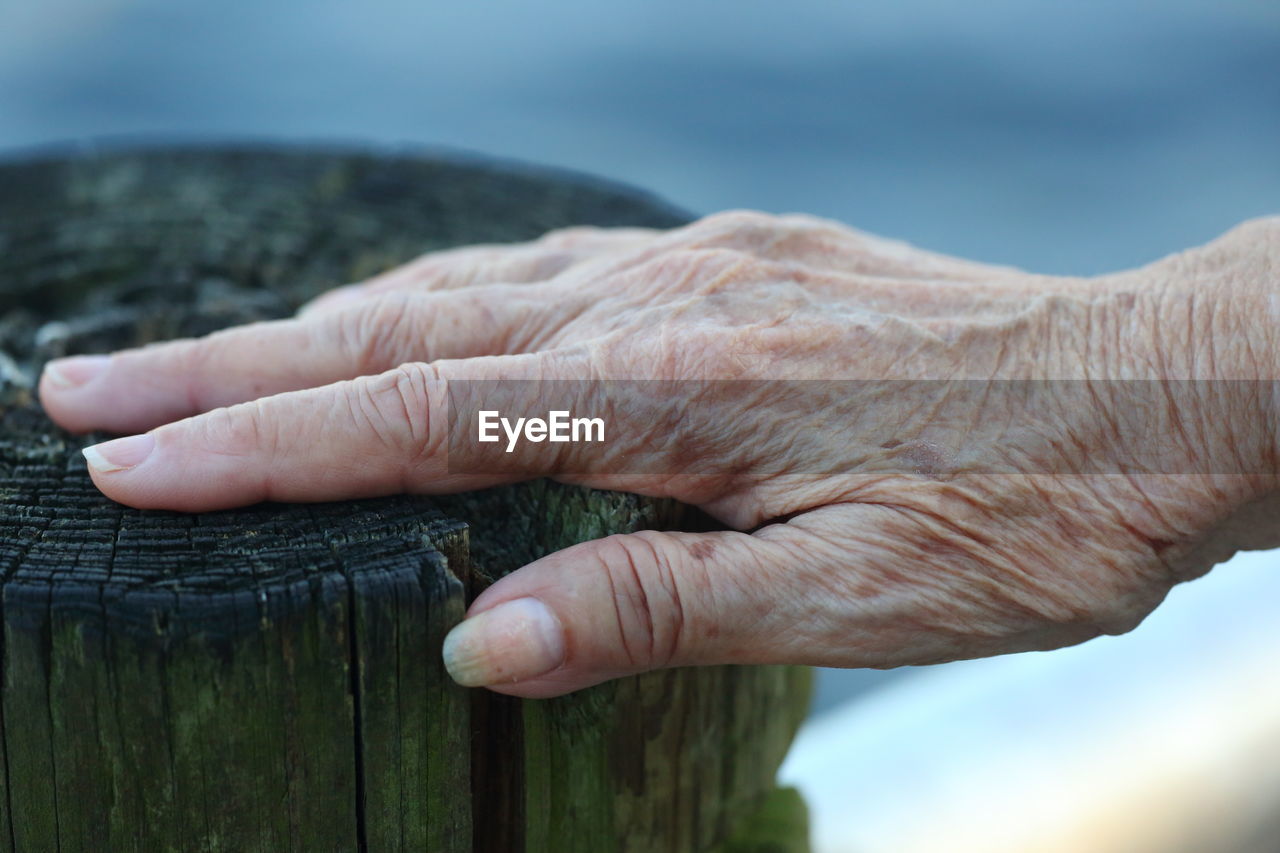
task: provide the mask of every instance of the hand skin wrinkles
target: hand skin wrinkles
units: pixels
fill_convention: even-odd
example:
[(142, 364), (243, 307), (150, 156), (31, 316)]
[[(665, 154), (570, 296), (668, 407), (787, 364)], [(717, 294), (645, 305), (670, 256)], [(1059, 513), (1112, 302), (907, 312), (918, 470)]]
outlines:
[[(75, 389), (42, 382), (41, 396), (52, 417), (75, 429), (155, 430), (156, 451), (135, 467), (92, 473), (106, 494), (131, 505), (206, 509), (272, 497), (303, 501), (379, 493), (452, 491), (536, 476), (680, 499), (745, 532), (643, 533), (591, 542), (551, 555), (496, 583), (471, 606), (472, 618), (520, 597), (546, 604), (563, 630), (559, 663), (542, 672), (521, 672), (515, 651), (489, 676), (458, 677), (519, 696), (555, 695), (628, 672), (686, 664), (779, 662), (885, 667), (1057, 646), (1133, 628), (1179, 580), (1197, 576), (1239, 548), (1275, 545), (1275, 400), (1265, 385), (1209, 383), (1210, 397), (1182, 396), (1177, 380), (1276, 380), (1275, 320), (1280, 218), (1249, 223), (1202, 247), (1132, 270), (1091, 278), (1057, 278), (942, 256), (809, 217), (730, 211), (672, 231), (573, 229), (518, 246), (485, 246), (439, 253), (317, 301), (294, 320), (219, 333), (209, 339), (116, 356), (104, 374)], [(444, 389), (451, 382), (496, 378), (679, 380), (668, 397), (636, 395), (614, 408), (620, 443), (592, 456), (575, 447), (543, 445), (480, 475), (445, 469)], [(1008, 380), (1039, 381), (1042, 409), (1019, 408)], [(265, 387), (277, 392), (247, 405), (201, 412), (212, 401), (252, 401)], [(1092, 380), (1083, 399), (1046, 380)], [(851, 399), (823, 380), (858, 380)], [(1153, 381), (1167, 396), (1144, 398)]]

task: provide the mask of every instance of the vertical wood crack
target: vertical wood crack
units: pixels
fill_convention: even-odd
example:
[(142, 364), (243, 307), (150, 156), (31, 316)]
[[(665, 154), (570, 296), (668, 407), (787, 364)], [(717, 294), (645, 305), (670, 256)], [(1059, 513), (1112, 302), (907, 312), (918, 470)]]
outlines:
[(349, 673), (353, 710), (353, 751), (355, 778), (355, 811), (357, 844), (360, 853), (366, 853), (368, 847), (366, 823), (366, 790), (363, 733), (362, 696), (360, 684), (361, 674), (357, 637), (357, 604), (355, 598), (355, 584), (344, 563), (343, 574), (346, 586), (348, 612), (347, 617), (348, 651), (350, 659)]

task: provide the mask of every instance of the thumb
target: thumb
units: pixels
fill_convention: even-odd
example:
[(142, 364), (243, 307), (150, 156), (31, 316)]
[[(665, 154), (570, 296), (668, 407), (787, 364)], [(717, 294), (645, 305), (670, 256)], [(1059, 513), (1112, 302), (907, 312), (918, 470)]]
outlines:
[(779, 545), (752, 535), (730, 531), (697, 534), (645, 531), (618, 535), (573, 546), (540, 559), (498, 581), (476, 599), (463, 622), (453, 628), (444, 641), (444, 663), (455, 680), (466, 686), (485, 686), (502, 693), (532, 698), (560, 695), (620, 676), (671, 666), (735, 662), (765, 662), (758, 648), (781, 629), (782, 616), (768, 592), (776, 585), (768, 578), (787, 563)]

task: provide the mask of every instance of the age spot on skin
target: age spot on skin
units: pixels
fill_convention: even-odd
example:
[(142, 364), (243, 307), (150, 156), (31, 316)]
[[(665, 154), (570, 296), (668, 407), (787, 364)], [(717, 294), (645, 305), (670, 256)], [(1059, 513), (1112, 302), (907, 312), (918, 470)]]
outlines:
[(716, 547), (713, 542), (705, 541), (698, 541), (689, 546), (689, 554), (700, 561), (704, 561), (714, 556)]

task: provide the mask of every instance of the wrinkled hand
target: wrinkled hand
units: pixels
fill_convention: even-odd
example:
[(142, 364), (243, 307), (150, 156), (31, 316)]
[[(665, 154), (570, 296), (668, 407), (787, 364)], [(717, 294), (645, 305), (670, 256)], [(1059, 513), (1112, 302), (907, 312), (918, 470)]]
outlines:
[[(1274, 379), (1278, 221), (1250, 222), (1211, 245), (1132, 271), (1091, 279), (1047, 277), (940, 256), (815, 219), (728, 212), (673, 231), (570, 229), (520, 246), (482, 246), (433, 254), (370, 281), (326, 294), (294, 318), (103, 356), (51, 362), (39, 387), (47, 412), (68, 429), (141, 433), (86, 450), (94, 482), (110, 497), (133, 506), (199, 511), (269, 500), (317, 501), (401, 492), (441, 493), (537, 476), (674, 498), (697, 505), (734, 530), (708, 533), (639, 532), (581, 544), (539, 560), (489, 587), (446, 641), (445, 660), (457, 680), (523, 696), (552, 696), (628, 673), (675, 665), (774, 662), (885, 667), (1059, 646), (1134, 627), (1179, 580), (1194, 577), (1239, 548), (1276, 545), (1271, 514), (1276, 449), (1270, 398), (1256, 381)], [(676, 379), (662, 392), (609, 400), (611, 439), (604, 446), (525, 444), (461, 466), (455, 430), (468, 413), (448, 410), (446, 390), (470, 380), (580, 380), (584, 407), (605, 379)], [(1174, 387), (1181, 379), (1248, 381)], [(1016, 390), (1034, 388), (1034, 406)]]

